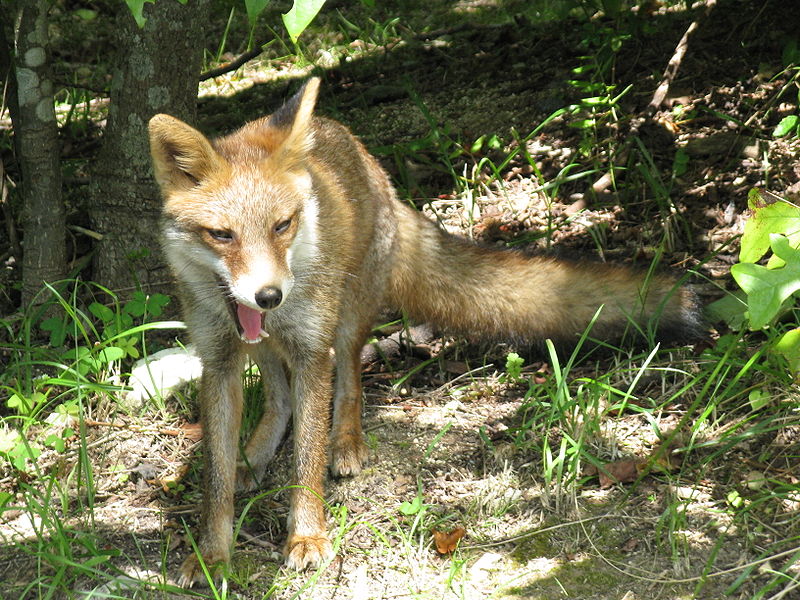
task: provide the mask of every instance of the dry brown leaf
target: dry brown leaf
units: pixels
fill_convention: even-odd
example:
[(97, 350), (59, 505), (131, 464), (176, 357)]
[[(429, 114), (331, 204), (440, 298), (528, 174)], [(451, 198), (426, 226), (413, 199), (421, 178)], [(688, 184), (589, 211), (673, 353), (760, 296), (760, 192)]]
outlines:
[(605, 464), (602, 469), (598, 469), (599, 482), (601, 488), (607, 488), (616, 483), (626, 483), (635, 481), (639, 474), (640, 465), (644, 463), (640, 460), (632, 459), (626, 459)]
[(438, 553), (443, 555), (450, 554), (456, 549), (459, 541), (465, 536), (466, 532), (464, 528), (459, 526), (455, 528), (450, 532), (446, 533), (435, 530), (432, 530), (432, 533), (436, 547)]

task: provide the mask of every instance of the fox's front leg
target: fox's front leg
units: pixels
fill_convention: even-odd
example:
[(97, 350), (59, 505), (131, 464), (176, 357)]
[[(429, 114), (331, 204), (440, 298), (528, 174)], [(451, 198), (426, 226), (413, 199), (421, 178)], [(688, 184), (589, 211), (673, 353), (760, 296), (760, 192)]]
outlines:
[(334, 476), (352, 476), (358, 474), (367, 460), (367, 451), (361, 426), (362, 398), (361, 373), (361, 349), (370, 330), (373, 319), (362, 319), (363, 324), (343, 322), (339, 324), (336, 341), (336, 385), (334, 397), (332, 430), (330, 434), (331, 442), (331, 470)]
[(290, 499), (290, 509), (288, 521), (288, 537), (284, 551), (287, 565), (299, 569), (318, 566), (333, 555), (332, 545), (328, 537), (323, 508), (323, 481), (326, 467), (332, 368), (330, 352), (320, 351), (313, 356), (292, 367), (292, 396), (294, 420), (294, 467), (295, 477)]
[[(229, 563), (232, 540), (232, 528), (234, 508), (234, 495), (239, 433), (243, 402), (241, 376), (238, 365), (224, 364), (216, 368), (212, 365), (204, 365), (199, 395), (204, 444), (204, 482), (202, 510), (198, 549), (207, 569), (213, 573), (220, 563)], [(190, 587), (196, 583), (205, 583), (206, 579), (197, 554), (192, 553), (184, 562), (180, 570), (179, 584), (183, 587)]]

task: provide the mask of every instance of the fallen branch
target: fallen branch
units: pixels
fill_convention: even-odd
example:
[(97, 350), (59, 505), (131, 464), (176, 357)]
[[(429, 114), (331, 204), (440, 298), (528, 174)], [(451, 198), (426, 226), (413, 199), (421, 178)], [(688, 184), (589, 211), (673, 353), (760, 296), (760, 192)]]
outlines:
[(204, 81), (211, 78), (218, 77), (229, 72), (234, 71), (244, 64), (260, 55), (264, 49), (264, 44), (259, 43), (251, 50), (236, 57), (231, 61), (200, 74), (199, 81)]
[[(717, 0), (707, 0), (705, 10), (689, 26), (678, 43), (664, 71), (662, 78), (645, 110), (642, 116), (632, 120), (629, 133), (626, 137), (627, 141), (637, 135), (643, 123), (650, 121), (663, 104), (669, 91), (670, 87), (676, 76), (687, 50), (690, 37), (699, 27), (702, 21), (707, 18), (715, 6)], [(606, 173), (593, 183), (592, 190), (595, 194), (600, 194), (606, 191), (614, 181), (613, 174), (614, 170), (627, 162), (630, 150), (630, 142), (626, 142), (615, 158), (614, 163)]]
[(90, 419), (84, 419), (85, 425), (91, 427), (103, 427), (123, 429), (138, 433), (154, 433), (177, 437), (182, 436), (194, 441), (198, 441), (202, 436), (202, 431), (199, 425), (195, 424), (188, 424), (180, 428), (142, 426), (125, 423), (102, 421), (98, 421)]
[(696, 19), (691, 23), (678, 43), (672, 56), (668, 63), (661, 80), (646, 110), (646, 117), (652, 117), (664, 102), (670, 87), (676, 76), (688, 48), (689, 37), (699, 28), (701, 20), (707, 18), (716, 4), (716, 0), (707, 0), (705, 11)]

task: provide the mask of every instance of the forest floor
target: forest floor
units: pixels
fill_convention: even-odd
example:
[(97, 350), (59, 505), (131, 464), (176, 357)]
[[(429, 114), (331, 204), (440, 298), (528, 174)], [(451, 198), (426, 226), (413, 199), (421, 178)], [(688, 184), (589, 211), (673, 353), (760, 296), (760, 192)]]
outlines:
[[(596, 430), (584, 431), (586, 450), (603, 463), (647, 460), (668, 432), (683, 428), (670, 443), (681, 460), (663, 472), (641, 472), (614, 486), (584, 471), (569, 479), (548, 471), (568, 437), (546, 418), (556, 365), (549, 358), (515, 349), (527, 358), (519, 379), (506, 375), (505, 356), (514, 348), (439, 337), (409, 346), (399, 357), (365, 365), (365, 427), (370, 453), (368, 468), (354, 478), (328, 480), (327, 499), (338, 556), (320, 572), (292, 573), (281, 566), (292, 446), (286, 443), (267, 473), (263, 494), (239, 497), (236, 515), (243, 515), (227, 589), (215, 597), (346, 599), (654, 599), (779, 597), (799, 577), (794, 562), (800, 494), (780, 494), (743, 516), (742, 503), (762, 486), (797, 485), (800, 420), (788, 417), (769, 430), (747, 430), (747, 409), (698, 431), (690, 426), (695, 391), (682, 395), (682, 384), (715, 358), (703, 353), (726, 329), (711, 316), (707, 343), (660, 352), (646, 370), (647, 353), (582, 360), (566, 375), (575, 398), (590, 379), (633, 393), (630, 408), (611, 411), (612, 396), (597, 398)], [(660, 9), (623, 20), (532, 22), (522, 3), (487, 0), (431, 0), (397, 4), (398, 23), (375, 16), (371, 32), (343, 2), (330, 2), (318, 22), (320, 42), (306, 51), (325, 77), (317, 112), (344, 122), (377, 155), (406, 197), (450, 230), (484, 243), (646, 267), (658, 258), (662, 269), (685, 274), (704, 305), (734, 288), (727, 271), (736, 260), (751, 187), (791, 194), (800, 180), (797, 139), (771, 136), (780, 118), (798, 112), (796, 70), (783, 71), (787, 43), (797, 39), (797, 17), (781, 2), (720, 1), (711, 12)], [(191, 386), (160, 407), (122, 411), (116, 399), (106, 398), (93, 407), (84, 427), (96, 488), (88, 507), (80, 490), (63, 510), (68, 531), (91, 529), (94, 548), (119, 550), (111, 562), (123, 572), (101, 585), (91, 577), (76, 584), (73, 597), (158, 598), (182, 595), (141, 583), (169, 581), (190, 549), (200, 494), (198, 430)], [(221, 134), (276, 108), (310, 69), (273, 55), (201, 85), (200, 130)], [(41, 524), (24, 511), (5, 512), (0, 532), (0, 598), (41, 597), (26, 585), (42, 574), (42, 556), (21, 551), (12, 541), (35, 535)], [(662, 103), (648, 107), (682, 36), (694, 19), (700, 19)], [(336, 6), (358, 31), (328, 34), (325, 25), (337, 20)], [(18, 478), (0, 471), (1, 488), (20, 493)], [(39, 462), (55, 468), (66, 455), (44, 453)], [(768, 389), (778, 399), (792, 401), (793, 387)], [(731, 428), (745, 431), (731, 443), (715, 443)], [(549, 116), (568, 106), (576, 107), (536, 130)], [(466, 534), (457, 544), (445, 535), (459, 528)], [(603, 183), (613, 164), (613, 183)], [(247, 394), (257, 400), (255, 382)]]

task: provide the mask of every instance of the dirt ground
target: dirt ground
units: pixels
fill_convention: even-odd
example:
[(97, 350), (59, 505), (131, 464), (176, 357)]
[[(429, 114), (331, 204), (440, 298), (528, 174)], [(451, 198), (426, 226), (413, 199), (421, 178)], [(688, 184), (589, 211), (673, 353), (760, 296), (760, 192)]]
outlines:
[[(736, 236), (742, 232), (750, 187), (792, 192), (800, 178), (797, 139), (776, 139), (770, 134), (780, 118), (797, 111), (797, 91), (780, 95), (793, 73), (781, 73), (783, 47), (797, 35), (798, 13), (785, 2), (722, 1), (694, 32), (666, 100), (651, 113), (647, 107), (682, 35), (699, 12), (657, 10), (641, 23), (643, 34), (623, 42), (612, 63), (615, 94), (633, 86), (619, 101), (624, 120), (598, 128), (585, 152), (586, 131), (570, 126), (575, 117), (559, 116), (524, 143), (527, 153), (517, 153), (490, 185), (469, 184), (470, 193), (454, 194), (454, 177), (480, 178), (474, 166), (484, 157), (499, 166), (514, 146), (557, 110), (579, 102), (588, 94), (566, 83), (589, 57), (601, 61), (603, 51), (586, 43), (587, 27), (612, 28), (610, 20), (556, 27), (531, 21), (522, 8), (514, 20), (493, 20), (498, 2), (430, 0), (427, 15), (415, 13), (414, 29), (376, 50), (365, 43), (363, 56), (341, 61), (320, 47), (312, 58), (326, 65), (319, 112), (344, 122), (371, 148), (413, 201), (448, 228), (489, 244), (511, 242), (523, 248), (647, 266), (662, 242), (668, 250), (661, 263), (675, 271), (695, 270), (692, 282), (704, 304), (732, 288), (727, 269), (737, 258)], [(786, 455), (797, 456), (797, 442), (788, 433), (731, 448), (707, 474), (688, 469), (684, 477), (647, 476), (636, 484), (601, 487), (589, 476), (570, 488), (548, 483), (542, 475), (543, 439), (519, 433), (532, 405), (524, 398), (530, 386), (502, 379), (506, 346), (484, 346), (438, 337), (385, 364), (365, 365), (365, 424), (370, 452), (369, 467), (355, 478), (329, 481), (330, 526), (338, 544), (338, 557), (320, 573), (295, 574), (282, 568), (281, 558), (291, 457), (287, 443), (268, 472), (263, 494), (239, 498), (237, 516), (243, 513), (227, 595), (235, 598), (392, 599), (616, 599), (751, 598), (781, 563), (763, 560), (762, 550), (777, 540), (797, 538), (792, 507), (781, 517), (740, 534), (725, 507), (728, 490), (745, 482), (763, 443), (784, 443)], [(75, 590), (75, 597), (161, 598), (179, 594), (145, 589), (140, 581), (173, 576), (189, 549), (200, 493), (197, 455), (199, 448), (190, 387), (163, 407), (128, 416), (108, 399), (94, 406), (86, 432), (97, 486), (92, 509), (65, 520), (65, 526), (92, 530), (96, 545), (122, 551), (113, 561), (126, 575), (90, 595), (95, 582)], [(277, 62), (255, 63), (225, 84), (204, 84), (200, 105), (200, 129), (221, 133), (273, 110), (297, 84), (295, 72)], [(602, 458), (648, 454), (656, 441), (645, 417), (635, 411), (608, 422), (591, 443)], [(0, 547), (0, 598), (19, 598), (41, 565), (35, 556), (10, 552)], [(636, 134), (671, 200), (665, 215), (640, 168), (644, 159), (628, 159), (620, 150)], [(25, 514), (7, 515), (0, 528), (6, 541), (28, 534), (38, 526)], [(447, 533), (459, 526), (467, 531), (454, 553), (438, 553), (432, 531)], [(570, 173), (573, 161), (590, 174), (563, 182), (551, 197), (540, 186)], [(618, 166), (617, 187), (593, 188), (612, 162)], [(691, 371), (695, 355), (690, 348), (675, 355), (676, 366)], [(540, 357), (526, 355), (526, 383), (543, 367)], [(476, 139), (498, 136), (497, 148), (471, 150)], [(679, 419), (680, 401), (672, 414), (660, 415), (662, 427)], [(676, 155), (685, 161), (685, 170), (671, 178)], [(439, 25), (437, 33), (422, 35), (426, 19)], [(42, 455), (43, 465), (65, 457)]]

